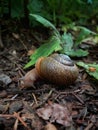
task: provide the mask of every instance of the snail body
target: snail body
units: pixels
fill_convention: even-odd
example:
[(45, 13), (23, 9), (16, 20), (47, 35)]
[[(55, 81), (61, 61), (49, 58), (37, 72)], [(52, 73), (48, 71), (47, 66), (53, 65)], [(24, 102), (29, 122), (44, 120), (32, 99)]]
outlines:
[(67, 55), (61, 54), (54, 54), (48, 57), (45, 57), (39, 58), (35, 66), (36, 70), (37, 70), (38, 74), (41, 78), (45, 79), (50, 82), (58, 85), (69, 85), (73, 83), (74, 83), (78, 76), (78, 69), (77, 67), (73, 62)]

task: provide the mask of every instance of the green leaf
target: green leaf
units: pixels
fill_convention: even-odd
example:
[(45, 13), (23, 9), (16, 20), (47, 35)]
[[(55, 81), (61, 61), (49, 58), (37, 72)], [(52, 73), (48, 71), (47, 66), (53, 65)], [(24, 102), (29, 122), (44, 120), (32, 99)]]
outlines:
[(70, 51), (66, 51), (65, 53), (70, 56), (75, 57), (73, 56), (80, 57), (87, 56), (89, 54), (87, 50), (83, 50), (81, 49), (73, 50), (73, 49)]
[(46, 19), (39, 15), (34, 14), (30, 14), (30, 16), (34, 17), (36, 20), (37, 21), (42, 24), (43, 24), (43, 26), (52, 28), (58, 35), (60, 33), (58, 31), (52, 23)]
[(74, 47), (73, 38), (72, 40), (72, 36), (69, 32), (69, 34), (64, 33), (64, 35), (62, 35), (62, 45), (63, 43), (62, 47), (63, 45), (63, 50), (60, 51), (70, 56), (75, 56), (79, 57), (86, 56), (88, 55), (88, 51), (80, 49), (78, 49), (74, 50), (73, 45)]
[(52, 52), (57, 51), (62, 49), (60, 45), (60, 41), (61, 42), (59, 38), (55, 36), (53, 36), (48, 42), (42, 45), (36, 50), (34, 54), (30, 56), (30, 58), (31, 60), (26, 64), (24, 68), (27, 68), (35, 64), (38, 58), (42, 57), (43, 56), (47, 56), (51, 54)]
[[(89, 75), (94, 77), (94, 78), (98, 80), (98, 64), (94, 63), (93, 64), (89, 64), (82, 62), (77, 62), (77, 65), (83, 67)], [(93, 68), (94, 70), (95, 71), (91, 71), (90, 68)]]
[(43, 3), (42, 1), (38, 0), (29, 0), (27, 7), (30, 13), (38, 13), (38, 12), (42, 13)]
[(64, 33), (61, 38), (62, 40), (63, 48), (65, 52), (67, 51), (71, 51), (72, 48), (74, 43), (73, 42), (72, 36), (71, 33), (66, 34), (68, 33)]
[(11, 17), (14, 18), (19, 18), (24, 17), (24, 9), (23, 5), (24, 1), (23, 0), (19, 0), (15, 1), (12, 0), (10, 4), (11, 8), (10, 6), (11, 12)]
[(85, 27), (79, 26), (76, 27), (81, 30), (80, 31), (80, 32), (75, 42), (75, 47), (76, 47), (80, 44), (81, 44), (83, 40), (89, 36), (91, 35), (89, 34), (95, 35), (95, 33), (94, 32), (90, 30)]

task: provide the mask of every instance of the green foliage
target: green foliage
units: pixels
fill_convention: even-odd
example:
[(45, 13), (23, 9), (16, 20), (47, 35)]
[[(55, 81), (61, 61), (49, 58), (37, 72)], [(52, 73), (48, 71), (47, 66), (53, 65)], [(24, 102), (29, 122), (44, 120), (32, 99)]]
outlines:
[(27, 68), (35, 64), (38, 58), (40, 58), (42, 56), (47, 56), (51, 54), (52, 52), (61, 50), (60, 41), (60, 39), (58, 37), (54, 36), (52, 36), (48, 42), (42, 45), (36, 50), (34, 54), (30, 56), (30, 60), (31, 58), (30, 62), (28, 62), (24, 68)]
[[(88, 51), (86, 50), (79, 49), (79, 46), (82, 42), (83, 41), (87, 38), (91, 36), (89, 35), (93, 36), (91, 35), (95, 35), (97, 34), (92, 31), (82, 26), (69, 25), (69, 27), (67, 26), (68, 29), (72, 29), (72, 31), (74, 31), (75, 38), (74, 39), (71, 33), (65, 33), (62, 35), (63, 51), (62, 52), (70, 56), (78, 56), (76, 57), (87, 56), (88, 55)], [(67, 29), (65, 28), (63, 29), (67, 32)], [(74, 41), (72, 40), (75, 39)]]
[(36, 21), (37, 21), (42, 24), (43, 24), (43, 26), (53, 29), (56, 34), (58, 35), (59, 33), (55, 26), (50, 22), (44, 18), (39, 15), (31, 14), (29, 15), (33, 17), (34, 17)]
[[(74, 47), (75, 43), (73, 41), (72, 36), (69, 32), (69, 34), (64, 33), (62, 36), (62, 41), (63, 45), (62, 43), (63, 48), (62, 53), (64, 53), (70, 56), (78, 56), (76, 57), (87, 56), (88, 55), (88, 51), (80, 49), (75, 49)], [(82, 41), (81, 42), (82, 44)]]
[(98, 64), (94, 63), (93, 64), (89, 64), (82, 62), (78, 62), (77, 65), (84, 68), (89, 75), (94, 77), (94, 78), (98, 80)]
[(52, 52), (61, 50), (62, 48), (60, 45), (61, 41), (60, 40), (60, 35), (58, 31), (53, 24), (44, 18), (38, 15), (32, 14), (29, 15), (35, 18), (35, 20), (36, 20), (42, 24), (43, 24), (43, 26), (47, 27), (52, 29), (54, 34), (48, 41), (49, 42), (47, 42), (43, 44), (36, 50), (34, 54), (30, 56), (30, 60), (31, 58), (30, 62), (28, 62), (24, 68), (27, 68), (31, 66), (32, 65), (34, 65), (39, 57), (46, 56), (50, 55)]
[[(74, 0), (76, 1), (72, 0), (44, 0), (43, 4), (43, 8), (41, 10), (42, 13), (39, 14), (44, 17), (53, 22), (54, 25), (58, 25), (60, 23), (68, 23), (66, 24), (73, 22), (71, 21), (76, 21), (81, 24), (86, 24), (88, 21), (92, 16), (93, 13), (95, 17), (96, 16), (98, 12), (96, 5), (98, 6), (98, 2), (97, 0), (93, 0), (93, 2), (92, 3), (87, 0)], [(32, 13), (36, 13), (38, 12), (34, 12)], [(44, 11), (45, 10), (47, 11)]]
[[(81, 49), (78, 48), (78, 45), (82, 43), (82, 40), (85, 40), (82, 38), (85, 38), (85, 34), (87, 36), (90, 34), (96, 34), (87, 29), (83, 27), (81, 27), (82, 29), (82, 34), (80, 30), (80, 33), (82, 35), (79, 35), (80, 41), (79, 39), (79, 44), (76, 43), (78, 42), (74, 43), (72, 34), (70, 33), (65, 33), (61, 35), (60, 34), (53, 24), (44, 18), (38, 15), (32, 14), (29, 15), (32, 16), (36, 20), (46, 27), (48, 27), (52, 28), (53, 32), (52, 38), (50, 38), (50, 40), (46, 43), (45, 43), (38, 48), (32, 56), (31, 54), (30, 61), (31, 62), (27, 63), (28, 64), (24, 67), (26, 68), (30, 67), (30, 66), (35, 64), (38, 58), (42, 56), (47, 56), (54, 52), (55, 51), (59, 51), (60, 53), (64, 53), (70, 56), (78, 56), (76, 57), (86, 56), (88, 55), (88, 51), (86, 49), (85, 51)], [(78, 28), (79, 27), (75, 28), (78, 29)], [(76, 46), (74, 45), (77, 44)]]
[(41, 14), (40, 13), (43, 7), (43, 2), (40, 0), (29, 0), (29, 2), (27, 6), (28, 9), (30, 13), (32, 13), (36, 12), (37, 14)]
[(8, 2), (9, 1), (0, 1), (0, 17), (3, 17), (3, 14), (5, 14), (9, 13)]
[[(56, 26), (60, 24), (66, 24), (70, 23), (74, 21), (76, 22), (84, 25), (88, 23), (90, 19), (93, 20), (93, 17), (95, 21), (97, 19), (98, 11), (98, 0), (64, 0), (42, 0), (44, 1), (38, 0), (27, 0), (29, 1), (23, 0), (15, 0), (17, 1), (11, 0), (6, 0), (8, 1), (1, 0), (0, 9), (0, 16), (3, 16), (6, 12), (6, 14), (10, 14), (11, 18), (15, 18), (20, 19), (20, 18), (25, 16), (25, 5), (28, 10), (28, 13), (36, 14), (40, 15), (44, 17), (50, 21)], [(30, 16), (30, 20), (33, 25), (35, 21), (34, 22)], [(90, 23), (91, 25), (91, 20)]]
[(21, 19), (19, 18), (24, 17), (24, 5), (23, 7), (24, 3), (24, 0), (15, 0), (17, 1), (11, 0), (11, 6), (12, 4), (11, 9), (11, 16), (12, 18), (16, 18)]
[(12, 0), (2, 1), (4, 0), (1, 1), (0, 10), (0, 16), (4, 17), (2, 16), (5, 15), (5, 14), (11, 16), (11, 18), (15, 18), (20, 19), (22, 17), (24, 17), (24, 0), (15, 0), (17, 1)]
[(92, 31), (86, 28), (81, 26), (77, 26), (77, 29), (81, 31), (80, 32), (78, 36), (75, 41), (75, 46), (79, 46), (77, 45), (81, 44), (81, 42), (91, 34), (96, 35), (94, 34), (97, 34)]

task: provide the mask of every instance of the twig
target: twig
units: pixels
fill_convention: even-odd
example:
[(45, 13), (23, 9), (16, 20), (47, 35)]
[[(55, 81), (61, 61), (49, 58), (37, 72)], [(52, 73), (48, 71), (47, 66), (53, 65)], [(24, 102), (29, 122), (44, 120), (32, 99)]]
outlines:
[(28, 128), (27, 124), (25, 123), (19, 115), (19, 113), (14, 112), (14, 114), (13, 115), (9, 114), (0, 114), (0, 117), (9, 118), (17, 118), (22, 124), (24, 126), (28, 129), (26, 130), (30, 130), (32, 129)]
[(37, 106), (38, 104), (38, 102), (36, 97), (34, 93), (32, 93), (34, 100), (36, 104)]
[(15, 116), (14, 115), (6, 114), (0, 114), (0, 117), (9, 118), (14, 118)]
[(92, 122), (88, 124), (88, 126), (83, 130), (90, 130), (94, 124)]
[(19, 40), (22, 45), (23, 45), (27, 52), (28, 52), (28, 50), (26, 46), (22, 40), (21, 40), (19, 35), (14, 33), (12, 33), (12, 34), (15, 39)]
[(50, 90), (50, 91), (46, 98), (39, 104), (33, 107), (33, 108), (37, 108), (45, 104), (46, 100), (47, 102), (49, 98), (50, 97), (53, 91), (54, 90)]
[(80, 100), (80, 97), (78, 96), (74, 93), (71, 94), (74, 95), (80, 102), (80, 103), (84, 104), (84, 102), (81, 98)]
[(3, 100), (4, 102), (16, 100), (15, 98), (19, 95), (17, 94), (16, 94), (11, 98), (9, 99), (5, 99)]
[[(19, 113), (14, 112), (14, 116), (27, 128), (28, 128), (27, 124), (25, 123), (19, 115)], [(30, 130), (29, 128), (28, 130)]]
[(18, 127), (18, 123), (19, 121), (20, 120), (16, 119), (13, 130), (17, 130)]
[(76, 93), (80, 92), (79, 88), (78, 90), (72, 91), (61, 92), (57, 92), (55, 91), (57, 94), (54, 98), (56, 101), (57, 99), (60, 95), (66, 95), (71, 94), (75, 96), (83, 105), (84, 103), (82, 99), (79, 99), (81, 98), (77, 96)]

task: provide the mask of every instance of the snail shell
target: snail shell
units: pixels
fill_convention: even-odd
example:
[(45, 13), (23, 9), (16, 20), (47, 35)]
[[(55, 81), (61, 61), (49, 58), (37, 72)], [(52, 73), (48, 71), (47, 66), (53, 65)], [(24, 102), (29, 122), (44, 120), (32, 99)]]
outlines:
[(38, 73), (40, 77), (44, 78), (42, 79), (46, 79), (46, 80), (51, 82), (52, 83), (59, 85), (69, 85), (73, 83), (74, 83), (78, 76), (79, 72), (77, 67), (73, 62), (67, 55), (61, 54), (54, 54), (48, 57), (45, 57), (39, 58), (35, 66)]

